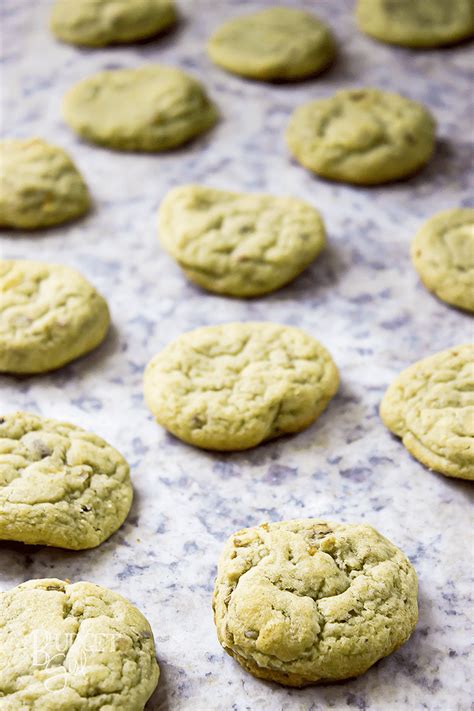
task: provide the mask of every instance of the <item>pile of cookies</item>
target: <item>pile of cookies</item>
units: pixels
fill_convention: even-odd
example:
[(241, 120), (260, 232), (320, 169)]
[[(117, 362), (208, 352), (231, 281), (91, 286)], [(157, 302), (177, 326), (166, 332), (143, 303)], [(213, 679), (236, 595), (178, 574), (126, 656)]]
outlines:
[[(253, 675), (293, 687), (359, 675), (408, 640), (417, 622), (417, 578), (413, 566), (399, 549), (368, 525), (302, 519), (260, 525), (231, 535), (219, 561), (213, 604), (218, 637), (225, 650)], [(216, 452), (246, 450), (274, 438), (303, 431), (323, 413), (338, 390), (339, 372), (331, 355), (321, 343), (300, 328), (268, 322), (244, 322), (202, 327), (177, 337), (150, 361), (144, 373), (144, 398), (157, 423), (185, 443)], [(121, 596), (91, 583), (43, 579), (30, 581), (0, 595), (0, 697), (8, 695), (10, 708), (119, 708), (141, 711), (154, 690), (159, 676), (152, 631), (142, 614)], [(127, 518), (133, 495), (129, 466), (122, 455), (101, 438), (73, 425), (23, 412), (0, 415), (0, 539), (75, 550), (94, 548), (110, 537)], [(299, 198), (237, 192), (184, 184), (170, 191), (161, 204), (158, 217), (159, 241), (189, 279), (207, 291), (243, 300), (269, 293), (296, 279), (318, 256), (326, 244), (325, 223), (317, 210)], [(285, 133), (289, 151), (302, 166), (325, 179), (367, 187), (412, 176), (433, 157), (436, 121), (425, 107), (403, 96), (373, 88), (348, 89), (296, 108)], [(174, 66), (151, 65), (97, 73), (74, 86), (64, 98), (63, 119), (82, 139), (116, 151), (167, 152), (209, 130), (220, 120), (219, 112), (200, 82)], [(0, 373), (27, 376), (57, 369), (95, 349), (107, 336), (111, 319), (106, 301), (78, 271), (61, 265), (20, 259), (0, 261)], [(474, 480), (473, 344), (463, 344), (429, 356), (406, 369), (388, 389), (379, 407), (382, 420), (421, 464), (446, 476)], [(330, 29), (312, 14), (291, 8), (274, 7), (234, 18), (216, 30), (207, 43), (210, 59), (226, 71), (255, 80), (287, 82), (318, 75), (336, 59), (337, 47)], [(38, 138), (0, 141), (0, 226), (28, 230), (52, 227), (83, 216), (92, 204), (87, 184), (65, 151)], [(447, 304), (474, 313), (474, 209), (455, 207), (431, 217), (412, 239), (412, 262), (425, 286)], [(133, 42), (165, 32), (178, 21), (173, 0), (55, 0), (50, 29), (63, 42), (92, 47)], [(358, 0), (356, 14), (360, 29), (380, 41), (412, 47), (439, 47), (474, 35), (474, 9), (470, 0), (398, 0)], [(49, 645), (44, 663), (32, 671), (33, 639)], [(58, 631), (53, 645), (47, 634), (51, 627)]]

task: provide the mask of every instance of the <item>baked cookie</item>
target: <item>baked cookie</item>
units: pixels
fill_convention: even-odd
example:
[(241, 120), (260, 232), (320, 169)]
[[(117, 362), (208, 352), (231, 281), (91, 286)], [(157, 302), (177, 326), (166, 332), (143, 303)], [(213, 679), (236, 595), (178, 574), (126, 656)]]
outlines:
[(173, 189), (166, 197), (159, 210), (159, 237), (163, 246), (179, 264), (191, 281), (212, 292), (240, 297), (256, 296), (273, 291), (294, 279), (315, 259), (325, 244), (325, 229), (319, 213), (308, 204), (296, 198), (254, 194), (233, 193), (197, 185), (187, 185)]
[(198, 81), (178, 69), (159, 65), (152, 65), (135, 69), (124, 69), (100, 72), (78, 83), (66, 95), (63, 106), (64, 118), (71, 128), (84, 138), (94, 143), (119, 150), (154, 152), (167, 150), (185, 143), (213, 126), (217, 120), (217, 111)]
[(99, 437), (73, 425), (22, 412), (0, 416), (0, 540), (12, 540), (29, 544), (53, 546), (74, 550), (96, 547), (112, 535), (123, 523), (129, 511), (133, 496), (128, 464), (118, 452)]
[(267, 322), (246, 322), (204, 327), (181, 335), (150, 361), (145, 371), (144, 388), (146, 402), (157, 422), (177, 437), (193, 445), (210, 450), (231, 451), (251, 448), (266, 440), (305, 429), (322, 413), (337, 390), (339, 381), (337, 369), (330, 355), (324, 347), (301, 329)]
[(22, 711), (28, 709), (47, 711), (142, 711), (158, 683), (159, 673), (152, 631), (143, 614), (127, 600), (115, 592), (88, 582), (69, 583), (56, 579), (31, 580), (0, 594), (0, 706), (7, 711)]
[(380, 184), (406, 177), (416, 172), (428, 161), (434, 149), (435, 137), (435, 122), (430, 113), (420, 104), (399, 95), (371, 88), (343, 90), (328, 98), (315, 100), (296, 109), (291, 118), (286, 135), (287, 143), (291, 152), (301, 164), (318, 175), (331, 180), (364, 185)]
[(331, 63), (335, 54), (335, 42), (328, 27), (311, 13), (288, 7), (272, 7), (267, 9), (231, 19), (219, 28), (211, 37), (208, 44), (208, 52), (214, 63), (235, 74), (259, 80), (295, 80), (319, 73)]
[(385, 425), (396, 435), (402, 439), (404, 445), (413, 456), (430, 469), (451, 477), (474, 480), (474, 344), (465, 344), (448, 349), (417, 362), (402, 372), (387, 390), (381, 404), (380, 414)]
[(51, 30), (61, 40), (72, 44), (96, 47), (131, 42), (153, 36), (167, 29), (176, 22), (176, 11), (172, 0), (56, 0), (51, 15)]
[(91, 202), (86, 184), (73, 162), (65, 151), (38, 138), (29, 139), (10, 139), (0, 141), (0, 227), (12, 227), (24, 229), (42, 228), (62, 223), (78, 217), (88, 211)]
[(363, 32), (383, 42), (410, 47), (435, 47), (452, 44), (474, 35), (474, 5), (472, 0), (358, 0), (356, 14), (358, 26)]
[(27, 260), (0, 260), (0, 371), (21, 374), (39, 373), (55, 369), (92, 350), (102, 342), (108, 331), (110, 319), (107, 303), (88, 281), (77, 271), (65, 266)]
[(362, 674), (380, 659), (392, 653), (409, 638), (417, 623), (417, 576), (411, 564), (400, 550), (367, 524), (339, 524), (316, 519), (301, 519), (261, 525), (239, 531), (228, 540), (219, 562), (213, 600), (214, 615), (219, 640), (225, 650), (249, 672), (257, 677), (296, 687), (322, 682), (342, 680)]
[(474, 208), (448, 210), (436, 214), (423, 225), (416, 235), (411, 246), (411, 255), (413, 263), (424, 285), (441, 299), (449, 304), (474, 312)]

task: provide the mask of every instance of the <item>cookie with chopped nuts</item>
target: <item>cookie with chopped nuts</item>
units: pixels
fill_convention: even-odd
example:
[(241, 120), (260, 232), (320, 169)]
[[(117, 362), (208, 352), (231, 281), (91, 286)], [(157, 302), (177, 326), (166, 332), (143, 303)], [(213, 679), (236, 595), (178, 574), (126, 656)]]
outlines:
[(76, 550), (96, 547), (112, 535), (123, 523), (130, 509), (133, 495), (128, 464), (121, 454), (101, 438), (74, 425), (23, 412), (0, 416), (0, 540), (11, 540), (29, 544), (52, 546)]
[(321, 682), (333, 682), (361, 675), (380, 659), (392, 653), (410, 637), (418, 618), (416, 573), (408, 559), (398, 548), (367, 524), (334, 523), (316, 519), (301, 519), (261, 525), (239, 531), (227, 541), (219, 562), (213, 598), (214, 616), (219, 640), (226, 652), (254, 676), (289, 686), (299, 687)]
[(205, 449), (224, 451), (244, 450), (281, 435), (299, 432), (307, 427), (319, 417), (337, 391), (339, 380), (337, 368), (330, 354), (318, 341), (301, 329), (269, 322), (247, 322), (205, 327), (181, 335), (150, 361), (145, 371), (144, 384), (145, 399), (157, 422), (183, 441)]

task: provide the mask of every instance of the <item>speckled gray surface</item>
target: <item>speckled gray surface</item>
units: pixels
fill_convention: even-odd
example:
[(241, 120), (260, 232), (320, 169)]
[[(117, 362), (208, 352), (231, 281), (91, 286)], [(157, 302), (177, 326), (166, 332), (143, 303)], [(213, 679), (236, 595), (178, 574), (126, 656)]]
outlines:
[[(136, 497), (127, 525), (97, 550), (76, 553), (10, 544), (0, 544), (0, 586), (2, 590), (33, 577), (54, 576), (91, 580), (123, 593), (140, 607), (153, 625), (162, 672), (160, 687), (147, 708), (155, 710), (318, 711), (325, 709), (423, 709), (451, 711), (471, 708), (468, 656), (472, 550), (469, 484), (426, 471), (383, 426), (376, 412), (385, 387), (401, 369), (419, 358), (472, 337), (472, 319), (439, 302), (422, 288), (408, 258), (409, 241), (421, 222), (437, 210), (468, 203), (471, 128), (468, 102), (471, 49), (467, 46), (438, 51), (413, 52), (377, 44), (356, 32), (348, 0), (294, 2), (295, 6), (316, 8), (335, 30), (341, 51), (335, 66), (319, 78), (295, 85), (263, 85), (227, 75), (211, 64), (202, 48), (207, 35), (222, 19), (265, 3), (201, 0), (180, 0), (183, 22), (178, 30), (160, 41), (108, 50), (82, 50), (57, 43), (47, 30), (48, 2), (37, 0), (1, 0), (4, 52), (1, 74), (4, 81), (2, 131), (9, 136), (40, 135), (69, 149), (86, 177), (95, 199), (95, 212), (76, 224), (34, 234), (0, 234), (1, 256), (57, 261), (77, 267), (109, 298), (115, 328), (104, 345), (93, 354), (51, 375), (21, 379), (0, 376), (1, 411), (24, 409), (68, 420), (97, 432), (119, 448), (131, 463)], [(420, 578), (420, 622), (410, 642), (357, 680), (296, 691), (252, 679), (221, 650), (215, 638), (210, 601), (216, 562), (224, 539), (235, 529), (268, 520), (312, 515), (371, 523), (403, 549), (414, 563)], [(321, 419), (303, 434), (268, 444), (250, 452), (223, 456), (195, 450), (173, 439), (154, 424), (141, 399), (142, 372), (147, 360), (176, 334), (200, 325), (242, 319), (268, 319), (304, 327), (330, 349), (343, 375), (340, 392)], [(327, 223), (330, 245), (325, 254), (294, 284), (266, 298), (245, 302), (208, 295), (191, 286), (157, 244), (154, 214), (168, 188), (191, 180), (219, 187), (299, 195), (319, 208)], [(357, 189), (319, 181), (290, 160), (281, 137), (292, 109), (305, 100), (326, 95), (339, 88), (366, 84), (401, 91), (428, 104), (439, 121), (439, 145), (432, 163), (412, 180), (378, 189)], [(81, 143), (61, 121), (60, 98), (71, 84), (98, 69), (137, 66), (148, 60), (176, 64), (203, 79), (222, 112), (220, 126), (188, 147), (162, 156), (118, 154)]]

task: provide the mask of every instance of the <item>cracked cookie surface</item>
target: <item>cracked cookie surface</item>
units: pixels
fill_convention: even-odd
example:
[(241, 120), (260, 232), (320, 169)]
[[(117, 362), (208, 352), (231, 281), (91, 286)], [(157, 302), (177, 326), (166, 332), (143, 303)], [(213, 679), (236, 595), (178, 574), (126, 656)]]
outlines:
[(74, 44), (96, 47), (131, 42), (153, 36), (169, 28), (176, 20), (176, 13), (173, 0), (103, 0), (56, 0), (51, 15), (51, 29), (56, 36), (63, 41)]
[(173, 148), (189, 141), (214, 125), (217, 120), (217, 111), (200, 82), (178, 69), (161, 65), (151, 65), (134, 69), (122, 69), (99, 72), (79, 82), (66, 94), (63, 105), (63, 115), (69, 126), (82, 137), (94, 143), (119, 150), (157, 152)]
[(404, 445), (413, 456), (429, 468), (447, 476), (474, 480), (474, 345), (466, 344), (443, 351), (417, 362), (402, 372), (387, 390), (381, 404), (380, 413), (384, 424), (396, 435), (402, 439)]
[(267, 322), (246, 322), (204, 327), (181, 335), (150, 361), (145, 371), (144, 384), (145, 399), (157, 422), (183, 441), (206, 449), (228, 451), (247, 449), (267, 440), (286, 434), (298, 432), (309, 426), (323, 411), (337, 390), (339, 379), (337, 369), (328, 351), (316, 340), (300, 329)]
[(29, 544), (53, 546), (74, 550), (96, 547), (112, 535), (123, 523), (129, 511), (133, 496), (128, 464), (121, 454), (99, 437), (74, 425), (21, 412), (0, 416), (0, 539), (17, 541)]
[(28, 374), (44, 372), (55, 369), (92, 350), (102, 342), (108, 331), (110, 320), (107, 302), (77, 270), (65, 266), (26, 260), (0, 260), (0, 371), (18, 374)]
[(249, 297), (267, 293), (279, 288), (299, 275), (317, 256), (325, 244), (325, 229), (319, 213), (308, 204), (296, 198), (228, 192), (196, 185), (180, 186), (171, 191), (160, 206), (159, 217), (159, 237), (162, 244), (178, 263), (190, 280), (209, 291), (240, 297)]
[(219, 640), (225, 650), (253, 675), (289, 686), (302, 686), (313, 683), (346, 679), (363, 673), (377, 661), (395, 650), (409, 638), (417, 622), (417, 578), (413, 567), (402, 552), (370, 526), (363, 524), (338, 524), (316, 519), (301, 519), (262, 525), (238, 531), (227, 541), (219, 562), (213, 600), (214, 616)]
[(474, 312), (474, 208), (458, 208), (437, 213), (423, 225), (416, 235), (411, 246), (411, 255), (413, 263), (424, 285), (441, 299), (449, 304)]
[(358, 26), (363, 32), (383, 42), (397, 45), (413, 47), (434, 47), (452, 44), (474, 35), (474, 5), (471, 0), (358, 0), (356, 14)]
[(433, 153), (435, 137), (435, 122), (428, 110), (418, 103), (399, 95), (371, 88), (342, 90), (328, 98), (315, 100), (296, 109), (291, 118), (286, 133), (287, 144), (292, 154), (304, 167), (325, 178), (337, 181), (364, 185), (379, 184), (399, 179), (410, 175), (417, 171), (426, 163)]
[(90, 199), (87, 187), (81, 175), (68, 155), (65, 151), (38, 138), (29, 139), (9, 139), (0, 141), (0, 227), (13, 227), (23, 229), (34, 229), (52, 226), (77, 218), (86, 212), (90, 206)]
[(46, 711), (142, 711), (158, 683), (159, 673), (152, 631), (143, 614), (122, 596), (110, 590), (88, 582), (69, 583), (56, 579), (39, 579), (28, 581), (6, 592), (0, 593), (0, 708), (5, 711), (24, 711), (28, 709)]
[(261, 11), (234, 18), (219, 27), (211, 37), (208, 44), (208, 53), (214, 62), (230, 72), (247, 77), (262, 80), (286, 80), (299, 79), (318, 73), (328, 66), (334, 58), (335, 46), (333, 37), (327, 26), (311, 13), (292, 8), (282, 7), (273, 7)]

